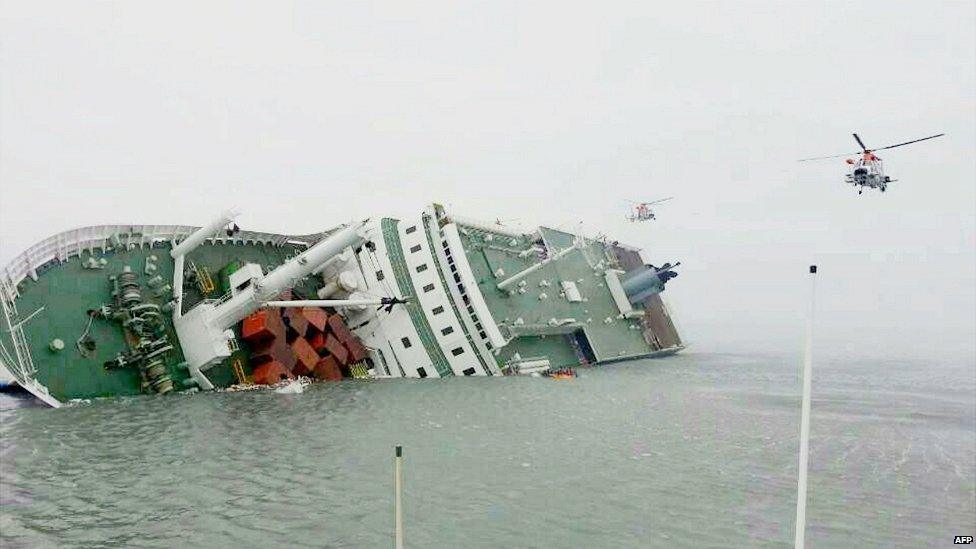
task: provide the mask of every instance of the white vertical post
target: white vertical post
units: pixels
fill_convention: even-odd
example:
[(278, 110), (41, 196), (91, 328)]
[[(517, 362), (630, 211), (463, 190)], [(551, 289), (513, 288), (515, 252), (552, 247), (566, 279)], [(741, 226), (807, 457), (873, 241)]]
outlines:
[(805, 524), (808, 460), (810, 418), (813, 339), (817, 265), (811, 265), (809, 269), (811, 290), (810, 295), (811, 300), (807, 328), (804, 356), (800, 440), (799, 455), (797, 503), (795, 533), (795, 549), (803, 549), (805, 541)]
[(403, 469), (402, 446), (397, 445), (395, 449), (395, 475), (394, 482), (395, 493), (394, 504), (395, 526), (395, 549), (404, 549), (403, 521), (402, 518), (402, 498), (403, 476)]

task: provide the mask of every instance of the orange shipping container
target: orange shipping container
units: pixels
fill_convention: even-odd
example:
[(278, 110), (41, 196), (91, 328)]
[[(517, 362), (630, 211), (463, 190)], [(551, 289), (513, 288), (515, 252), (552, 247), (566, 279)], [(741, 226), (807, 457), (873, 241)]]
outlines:
[(307, 307), (302, 309), (301, 308), (301, 313), (309, 324), (315, 327), (319, 332), (325, 332), (329, 314), (319, 307)]
[[(296, 357), (296, 364), (292, 371), (299, 375), (304, 375), (313, 370), (319, 359), (318, 355), (312, 346), (303, 338), (297, 338), (291, 344), (291, 349)], [(298, 373), (299, 369), (302, 373)]]
[(354, 338), (343, 343), (345, 347), (348, 351), (350, 356), (349, 361), (352, 363), (359, 362), (365, 359), (367, 355), (367, 350), (358, 339)]
[(344, 365), (348, 364), (349, 353), (346, 349), (335, 337), (330, 334), (326, 339), (326, 349), (340, 364)]
[(347, 328), (340, 315), (335, 314), (330, 316), (328, 323), (329, 328), (333, 335), (342, 342), (348, 341), (348, 340), (353, 338), (352, 333)]
[(284, 336), (285, 329), (277, 310), (264, 309), (256, 312), (250, 315), (244, 319), (242, 327), (242, 338), (250, 345), (258, 345)]
[(295, 308), (287, 308), (283, 314), (284, 323), (289, 327), (291, 333), (291, 337), (297, 337), (301, 338), (306, 336), (309, 324), (299, 309)]
[(329, 356), (320, 359), (316, 365), (314, 372), (315, 377), (320, 380), (333, 381), (338, 381), (342, 379), (342, 374), (338, 363), (334, 357)]
[(307, 340), (316, 352), (320, 354), (325, 351), (326, 335), (321, 332), (313, 330), (311, 335), (307, 336)]
[(253, 352), (251, 356), (251, 364), (254, 365), (272, 361), (277, 361), (285, 367), (290, 370), (294, 367), (296, 360), (295, 354), (282, 337), (271, 342), (267, 342)]
[(284, 379), (294, 379), (292, 373), (285, 368), (282, 364), (276, 361), (270, 361), (255, 367), (252, 373), (253, 382), (256, 384), (264, 384), (268, 385), (277, 383)]

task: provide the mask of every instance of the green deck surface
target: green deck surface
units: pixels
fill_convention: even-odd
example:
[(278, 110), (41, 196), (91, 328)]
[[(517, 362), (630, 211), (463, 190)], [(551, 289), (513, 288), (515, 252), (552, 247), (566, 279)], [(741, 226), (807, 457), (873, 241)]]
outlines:
[[(591, 267), (583, 253), (595, 264), (606, 257), (603, 246), (589, 239), (583, 251), (575, 251), (526, 277), (525, 293), (511, 296), (496, 287), (499, 282), (538, 262), (535, 254), (523, 259), (517, 254), (531, 245), (523, 239), (511, 246), (509, 237), (494, 234), (490, 243), (485, 241), (485, 232), (465, 226), (467, 234), (461, 233), (463, 245), (474, 275), (496, 322), (512, 326), (517, 318), (522, 318), (525, 326), (546, 325), (551, 318), (573, 318), (580, 323), (598, 362), (646, 355), (655, 351), (645, 341), (640, 330), (628, 329), (630, 325), (640, 326), (639, 320), (620, 320), (615, 317), (620, 313), (606, 285), (602, 270), (596, 271)], [(568, 336), (556, 334), (543, 337), (537, 335), (517, 337), (497, 356), (501, 365), (517, 352), (524, 358), (531, 356), (549, 356), (554, 365), (579, 364)], [(551, 250), (557, 251), (573, 245), (574, 235), (544, 228), (540, 231)], [(561, 280), (575, 281), (585, 302), (571, 303), (559, 295)], [(500, 267), (505, 274), (497, 279), (493, 273)], [(613, 318), (612, 324), (603, 324), (606, 317)], [(539, 287), (542, 280), (549, 282), (549, 287)], [(545, 300), (538, 299), (542, 292), (548, 295)]]
[[(157, 244), (153, 248), (147, 247), (128, 250), (95, 251), (94, 257), (107, 259), (106, 268), (93, 270), (81, 267), (89, 253), (39, 270), (39, 280), (26, 279), (17, 287), (20, 295), (16, 302), (21, 320), (43, 306), (43, 309), (24, 324), (23, 328), (37, 372), (36, 377), (58, 400), (140, 394), (140, 375), (135, 367), (108, 370), (102, 365), (127, 348), (120, 323), (103, 319), (94, 319), (89, 335), (97, 342), (94, 356), (86, 359), (75, 345), (90, 320), (86, 312), (112, 302), (109, 275), (118, 275), (126, 265), (139, 275), (144, 301), (161, 305), (171, 298), (171, 291), (156, 299), (147, 284), (150, 277), (144, 274), (145, 261), (150, 254), (157, 257), (158, 272), (167, 284), (172, 284), (173, 266), (168, 244)], [(300, 251), (291, 246), (278, 247), (260, 244), (212, 244), (207, 243), (194, 250), (188, 257), (201, 268), (206, 266), (212, 274), (217, 288), (211, 296), (204, 296), (189, 281), (185, 287), (185, 310), (205, 297), (218, 298), (221, 291), (217, 273), (232, 260), (278, 265)], [(178, 391), (188, 373), (176, 367), (183, 359), (175, 333), (167, 318), (168, 332), (174, 347), (167, 358), (170, 374)], [(216, 386), (227, 386), (237, 382), (229, 362), (207, 370), (206, 374)], [(57, 353), (49, 350), (49, 343), (56, 338), (63, 340), (66, 347)], [(307, 296), (314, 291), (314, 282), (307, 281), (296, 289)], [(8, 334), (4, 334), (4, 345), (12, 349)]]

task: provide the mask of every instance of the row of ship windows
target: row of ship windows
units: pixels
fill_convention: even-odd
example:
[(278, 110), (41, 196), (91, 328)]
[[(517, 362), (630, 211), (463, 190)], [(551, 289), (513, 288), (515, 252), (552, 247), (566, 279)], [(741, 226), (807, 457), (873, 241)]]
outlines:
[[(462, 283), (446, 240), (443, 243), (453, 277), (460, 288), (463, 300), (469, 313), (476, 321), (475, 327), (479, 330), (479, 336), (483, 339), (487, 339), (487, 336), (478, 320)], [(453, 356), (458, 356), (464, 353), (464, 348), (458, 347), (451, 350)], [(427, 263), (416, 266), (416, 273), (425, 272), (428, 268)], [(441, 306), (436, 306), (431, 312), (435, 315), (441, 314), (445, 309)], [(454, 332), (453, 327), (448, 326), (441, 330), (443, 336)], [(423, 287), (423, 291), (427, 293), (435, 289), (435, 284), (428, 284)], [(400, 340), (406, 349), (411, 346), (409, 339), (405, 337)], [(419, 252), (422, 248), (419, 243), (410, 248), (411, 253)], [(417, 225), (405, 229), (405, 234), (411, 234), (417, 230)], [(463, 372), (466, 376), (475, 374), (474, 368), (468, 368)], [(427, 377), (422, 368), (418, 368), (418, 374), (422, 377)], [(377, 275), (378, 280), (382, 280), (381, 270)], [(491, 344), (487, 343), (488, 348), (491, 349)], [(443, 237), (443, 230), (439, 233)]]
[[(462, 371), (465, 376), (475, 375), (476, 371), (474, 367), (470, 367)], [(425, 368), (419, 367), (417, 370), (418, 376), (421, 378), (426, 378), (427, 374)]]
[[(405, 349), (412, 347), (412, 343), (408, 337), (401, 337), (401, 343)], [(464, 353), (464, 349), (461, 347), (457, 347), (453, 349), (452, 348), (451, 352), (453, 356), (459, 356)], [(441, 331), (446, 335), (453, 332), (453, 328), (449, 326)]]
[[(382, 270), (378, 270), (375, 274), (378, 281), (384, 280), (385, 276)], [(418, 273), (421, 272), (426, 271), (428, 267), (426, 264), (420, 264), (416, 269)], [(416, 231), (417, 227), (415, 226), (411, 226), (405, 230), (405, 234), (410, 234)], [(419, 244), (410, 248), (411, 253), (415, 253), (421, 250), (422, 248)], [(425, 289), (425, 291), (431, 291)]]
[[(385, 277), (384, 273), (381, 269), (375, 272), (377, 281), (382, 281)], [(416, 271), (419, 273), (426, 271), (428, 267), (426, 263), (416, 266)]]
[[(410, 348), (412, 345), (408, 337), (404, 337), (400, 339), (404, 348)], [(453, 356), (459, 356), (464, 353), (464, 348), (458, 347), (451, 350)], [(426, 271), (429, 268), (425, 262), (415, 268), (418, 273)], [(444, 312), (444, 308), (440, 305), (432, 309), (432, 314), (437, 315)], [(386, 276), (381, 269), (375, 272), (377, 281), (383, 280)], [(451, 334), (455, 330), (450, 325), (441, 330), (443, 335)], [(419, 377), (423, 378), (427, 377), (426, 370), (422, 367), (417, 369)], [(425, 293), (435, 290), (434, 284), (428, 284), (423, 287)], [(463, 370), (464, 375), (469, 376), (475, 373), (474, 367)], [(418, 244), (411, 247), (410, 252), (415, 253), (421, 250), (422, 246)], [(406, 234), (411, 234), (417, 230), (417, 226), (410, 226), (405, 231)]]
[[(445, 336), (454, 332), (453, 326), (447, 326), (440, 331)], [(464, 353), (464, 348), (458, 347), (451, 350), (453, 356), (458, 356)], [(433, 315), (437, 315), (444, 312), (443, 306), (437, 306), (431, 310)], [(423, 287), (424, 293), (429, 293), (435, 289), (435, 285), (431, 283)], [(412, 345), (408, 337), (402, 337), (401, 342), (406, 349)], [(426, 271), (428, 267), (426, 263), (416, 266), (417, 273)], [(419, 252), (423, 247), (419, 244), (410, 247), (410, 253)], [(417, 226), (411, 226), (405, 230), (405, 234), (410, 234), (416, 231)], [(472, 375), (476, 372), (472, 367), (464, 371), (465, 375)], [(417, 372), (422, 377), (426, 377), (425, 373), (421, 367)], [(382, 272), (378, 272), (378, 279), (382, 279)]]
[[(377, 281), (382, 281), (385, 277), (383, 270), (379, 270), (375, 272)], [(426, 263), (416, 266), (416, 271), (419, 273), (426, 271), (428, 267)]]
[[(475, 322), (476, 329), (479, 330), (479, 336), (484, 340), (488, 340), (487, 335), (477, 316), (471, 303), (456, 267), (451, 251), (446, 240), (442, 240), (442, 245), (455, 281), (460, 291), (462, 299), (465, 305), (467, 310)], [(491, 343), (486, 341), (486, 347), (491, 350)]]

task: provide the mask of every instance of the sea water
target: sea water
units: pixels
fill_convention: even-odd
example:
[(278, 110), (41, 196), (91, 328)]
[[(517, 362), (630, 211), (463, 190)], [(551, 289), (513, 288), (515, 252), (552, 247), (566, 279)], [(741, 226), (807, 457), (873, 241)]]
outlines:
[[(781, 547), (792, 545), (796, 490), (800, 387), (799, 352), (702, 350), (693, 347), (679, 356), (583, 369), (574, 381), (514, 377), (365, 381), (314, 384), (298, 395), (269, 391), (98, 400), (57, 410), (25, 405), (0, 394), (0, 541), (2, 546), (155, 547), (390, 547), (393, 533), (393, 450), (405, 446), (405, 534), (408, 547)], [(972, 355), (906, 358), (884, 350), (859, 354), (857, 344), (818, 351), (814, 372), (807, 539), (809, 547), (911, 547), (951, 545), (953, 536), (976, 532), (976, 390)]]

